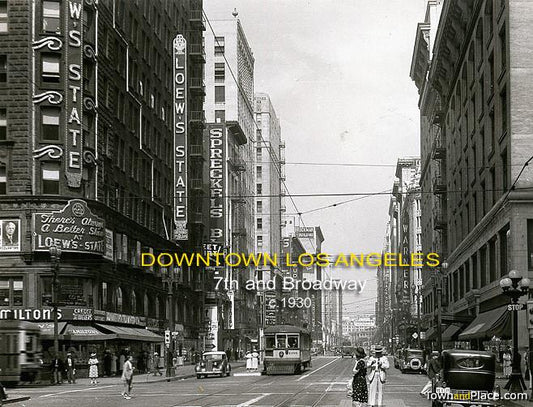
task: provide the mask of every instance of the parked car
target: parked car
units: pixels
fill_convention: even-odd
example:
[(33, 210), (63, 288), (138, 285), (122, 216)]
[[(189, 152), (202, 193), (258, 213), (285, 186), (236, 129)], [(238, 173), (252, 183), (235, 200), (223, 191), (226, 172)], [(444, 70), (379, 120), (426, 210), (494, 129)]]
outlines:
[(420, 373), (425, 373), (425, 359), (423, 350), (419, 349), (408, 349), (403, 350), (399, 364), (401, 372), (405, 373), (409, 371)]
[(433, 383), (432, 393), (441, 395), (438, 399), (432, 401), (432, 407), (464, 406), (491, 406), (502, 405), (497, 401), (501, 399), (499, 386), (495, 386), (495, 355), (491, 352), (467, 350), (457, 350), (444, 350), (442, 353), (442, 374)]
[(221, 377), (229, 376), (231, 372), (231, 366), (228, 361), (226, 353), (221, 351), (213, 351), (209, 352), (204, 352), (200, 361), (196, 365), (195, 369), (196, 375), (198, 379), (212, 375), (217, 375)]

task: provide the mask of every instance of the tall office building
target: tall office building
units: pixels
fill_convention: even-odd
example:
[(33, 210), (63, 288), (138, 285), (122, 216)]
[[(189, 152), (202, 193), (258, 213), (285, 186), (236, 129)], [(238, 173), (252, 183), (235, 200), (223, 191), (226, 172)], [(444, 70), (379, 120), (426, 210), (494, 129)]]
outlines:
[[(210, 223), (208, 241), (235, 253), (253, 253), (255, 249), (255, 194), (262, 194), (255, 186), (255, 138), (256, 126), (254, 120), (254, 59), (252, 51), (237, 15), (218, 16), (216, 12), (211, 13), (208, 2), (205, 11), (210, 21), (210, 30), (206, 31), (204, 39), (206, 52), (205, 81), (206, 85), (206, 99), (205, 110), (210, 153)], [(256, 295), (253, 290), (231, 289), (224, 293), (210, 293), (209, 312), (214, 318), (216, 313), (219, 328), (217, 343), (222, 349), (245, 350), (257, 344), (257, 325), (259, 318)], [(246, 280), (254, 278), (255, 269), (243, 266), (216, 270), (218, 274), (239, 282), (239, 287), (244, 287)]]
[(0, 1), (0, 272), (1, 318), (22, 318), (42, 324), (46, 352), (50, 349), (54, 267), (59, 261), (56, 291), (60, 314), (59, 332), (60, 351), (75, 345), (82, 361), (90, 350), (103, 352), (103, 345), (118, 352), (127, 347), (133, 352), (163, 350), (163, 330), (173, 330), (176, 348), (192, 350), (200, 345), (198, 328), (202, 321), (201, 274), (192, 268), (141, 267), (141, 253), (180, 252), (194, 249), (201, 244), (204, 220), (190, 215), (202, 212), (202, 199), (194, 198), (188, 173), (202, 178), (203, 163), (189, 159), (188, 146), (202, 144), (202, 92), (191, 88), (203, 77), (202, 34), (202, 1), (37, 0), (32, 2)]

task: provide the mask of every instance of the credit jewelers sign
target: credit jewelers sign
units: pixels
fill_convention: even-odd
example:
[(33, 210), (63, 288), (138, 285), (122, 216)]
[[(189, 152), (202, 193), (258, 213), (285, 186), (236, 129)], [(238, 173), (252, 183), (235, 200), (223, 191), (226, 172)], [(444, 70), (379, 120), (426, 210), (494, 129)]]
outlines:
[(188, 240), (187, 219), (187, 71), (187, 44), (185, 38), (180, 34), (174, 38), (173, 45), (173, 50), (174, 64), (173, 69), (174, 87), (173, 91), (174, 103), (173, 115), (174, 135), (174, 219), (175, 227), (174, 236), (175, 240)]
[(82, 78), (82, 63), (83, 59), (82, 48), (82, 32), (81, 28), (83, 27), (82, 16), (83, 5), (82, 0), (70, 0), (65, 3), (67, 20), (68, 40), (68, 46), (65, 53), (66, 63), (68, 70), (65, 93), (66, 111), (66, 149), (65, 160), (66, 158), (65, 173), (69, 187), (79, 188), (81, 184), (82, 174), (82, 161), (81, 157), (83, 144), (82, 137), (82, 115), (83, 111), (82, 104), (83, 99), (81, 82)]
[(105, 227), (104, 220), (92, 213), (85, 201), (79, 199), (69, 200), (67, 205), (61, 210), (56, 212), (38, 213), (33, 214), (33, 247), (34, 251), (48, 251), (51, 246), (55, 246), (60, 248), (64, 251), (81, 252), (103, 255), (105, 251)]

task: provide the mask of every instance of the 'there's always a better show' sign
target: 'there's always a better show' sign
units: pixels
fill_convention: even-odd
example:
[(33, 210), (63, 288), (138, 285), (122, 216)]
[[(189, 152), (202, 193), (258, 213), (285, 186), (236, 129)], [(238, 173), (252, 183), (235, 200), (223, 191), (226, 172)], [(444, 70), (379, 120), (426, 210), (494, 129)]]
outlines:
[(33, 247), (34, 251), (47, 251), (50, 247), (55, 246), (64, 251), (80, 252), (98, 254), (103, 255), (105, 251), (105, 225), (104, 220), (95, 215), (88, 207), (85, 201), (79, 199), (69, 200), (67, 205), (59, 211), (33, 214)]

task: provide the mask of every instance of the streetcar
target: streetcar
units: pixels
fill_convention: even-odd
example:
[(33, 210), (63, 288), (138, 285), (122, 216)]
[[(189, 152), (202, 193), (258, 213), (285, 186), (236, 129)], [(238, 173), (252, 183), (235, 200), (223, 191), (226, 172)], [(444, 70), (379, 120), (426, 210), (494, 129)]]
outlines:
[(296, 326), (288, 325), (274, 325), (266, 328), (264, 332), (265, 340), (264, 371), (268, 374), (298, 374), (302, 372), (307, 368), (311, 366), (311, 337), (309, 332), (305, 329)]
[(40, 329), (38, 325), (29, 322), (16, 320), (2, 320), (0, 327), (0, 382), (7, 386), (12, 386), (16, 385), (20, 382), (34, 382), (42, 368), (42, 357), (40, 341)]

